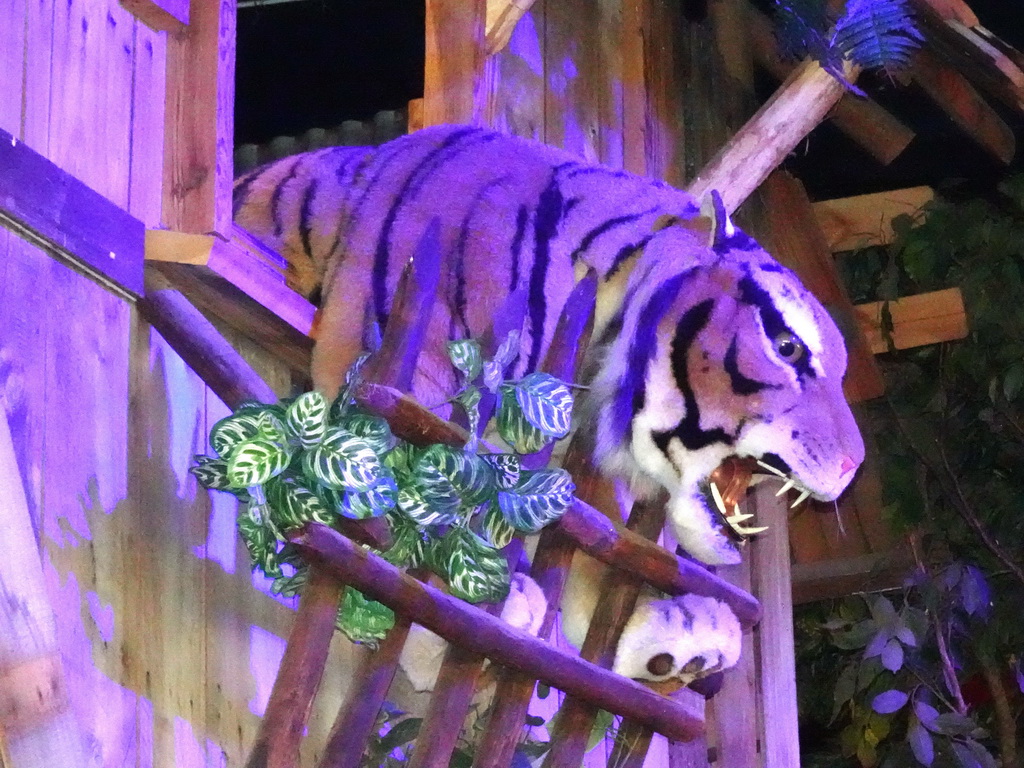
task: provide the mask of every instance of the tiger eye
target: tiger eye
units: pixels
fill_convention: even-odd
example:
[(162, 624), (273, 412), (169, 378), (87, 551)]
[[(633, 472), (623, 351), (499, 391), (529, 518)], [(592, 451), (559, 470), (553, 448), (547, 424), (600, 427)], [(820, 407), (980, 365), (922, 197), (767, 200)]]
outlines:
[(777, 353), (786, 361), (791, 363), (800, 359), (804, 351), (804, 346), (800, 339), (793, 334), (789, 333), (781, 333), (774, 338), (774, 346)]

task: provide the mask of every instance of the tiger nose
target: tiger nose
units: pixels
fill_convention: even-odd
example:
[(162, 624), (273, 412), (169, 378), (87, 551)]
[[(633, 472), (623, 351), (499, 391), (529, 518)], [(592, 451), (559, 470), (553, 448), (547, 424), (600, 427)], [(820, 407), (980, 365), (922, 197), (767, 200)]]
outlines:
[(840, 475), (844, 477), (848, 474), (856, 469), (858, 465), (850, 456), (844, 456), (841, 463), (840, 470)]

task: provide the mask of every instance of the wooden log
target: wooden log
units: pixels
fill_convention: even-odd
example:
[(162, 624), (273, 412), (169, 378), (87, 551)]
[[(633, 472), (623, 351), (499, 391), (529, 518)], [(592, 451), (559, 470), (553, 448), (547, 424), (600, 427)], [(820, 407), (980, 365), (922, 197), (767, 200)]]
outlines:
[(348, 699), (340, 710), (331, 730), (323, 755), (317, 764), (317, 768), (359, 768), (367, 741), (372, 734), (376, 719), (398, 667), (399, 659), (410, 629), (411, 621), (405, 616), (397, 614), (395, 624), (376, 650), (365, 655), (353, 678)]
[(43, 768), (86, 765), (88, 761), (82, 738), (70, 709), (57, 640), (53, 611), (47, 597), (42, 564), (6, 415), (0, 402), (0, 489), (0, 527), (4, 532), (5, 551), (0, 568), (0, 690), (0, 762), (7, 768)]
[(638, 719), (671, 738), (686, 739), (700, 732), (702, 723), (689, 711), (635, 683), (586, 662), (574, 655), (563, 652), (492, 616), (480, 612), (462, 601), (414, 579), (371, 552), (364, 550), (325, 526), (310, 523), (293, 541), (305, 549), (310, 557), (324, 565), (339, 578), (373, 599), (381, 601), (447, 640), (468, 650), (484, 654), (498, 663), (516, 668), (561, 690), (584, 699), (601, 708)]
[(758, 642), (758, 658), (759, 688), (764, 724), (762, 731), (762, 757), (765, 765), (774, 768), (799, 768), (800, 762), (794, 647), (794, 637), (787, 525), (788, 505), (785, 499), (775, 497), (771, 488), (761, 487), (754, 491), (755, 518), (769, 529), (750, 544), (751, 570), (755, 591), (765, 608), (764, 618), (754, 631)]
[(493, 55), (503, 49), (508, 43), (515, 27), (519, 21), (529, 10), (535, 0), (487, 0), (486, 5), (485, 36), (485, 50), (487, 55)]
[(940, 15), (943, 19), (950, 20), (956, 20), (968, 27), (976, 27), (979, 23), (979, 19), (971, 8), (962, 0), (923, 0), (924, 4)]
[(424, 127), (424, 102), (423, 98), (409, 100), (407, 110), (408, 115), (407, 120), (407, 132), (412, 133)]
[(232, 227), (232, 239), (227, 241), (215, 236), (191, 234), (166, 230), (149, 230), (146, 234), (146, 260), (204, 312), (220, 320), (251, 339), (302, 377), (308, 377), (313, 340), (309, 338), (315, 309), (308, 301), (285, 284), (283, 259), (266, 249), (240, 228)]
[[(846, 93), (841, 96), (828, 118), (836, 127), (884, 165), (888, 165), (903, 152), (916, 135), (914, 131), (869, 97), (858, 97), (851, 93)], [(745, 18), (751, 49), (757, 62), (777, 80), (784, 81), (797, 65), (784, 57), (779, 48), (773, 25), (766, 15), (745, 1), (746, 11)]]
[(825, 234), (829, 249), (834, 253), (874, 245), (883, 245), (892, 242), (894, 235), (891, 223), (896, 216), (909, 215), (916, 218), (922, 216), (922, 207), (934, 198), (934, 190), (927, 185), (816, 202), (813, 206), (814, 214)]
[(135, 296), (143, 291), (142, 261), (144, 228), (141, 222), (7, 132), (0, 130), (0, 224), (14, 231), (19, 236), (106, 287), (125, 296)]
[[(807, 61), (799, 65), (761, 108), (721, 149), (703, 169), (689, 186), (689, 192), (699, 199), (714, 189), (721, 193), (727, 211), (734, 212), (743, 202), (835, 105), (845, 92), (845, 88), (815, 62)], [(857, 71), (851, 67), (848, 76), (852, 79)]]
[[(610, 569), (605, 574), (600, 586), (600, 600), (591, 619), (588, 632), (580, 652), (580, 657), (606, 669), (612, 668), (621, 634), (632, 613), (644, 582), (635, 572)], [(551, 740), (552, 746), (545, 758), (544, 768), (573, 768), (582, 762), (598, 710), (593, 703), (573, 696), (567, 696), (554, 723)], [(654, 501), (634, 504), (627, 526), (638, 535), (649, 540), (658, 538), (665, 523), (665, 497)], [(629, 730), (649, 746), (650, 732), (645, 724), (632, 723)]]
[(314, 697), (318, 688), (334, 632), (339, 602), (344, 586), (328, 568), (312, 563), (288, 642), (255, 742), (246, 761), (246, 768), (293, 768), (298, 762), (299, 748)]
[(168, 38), (165, 126), (164, 199), (164, 224), (173, 230), (201, 234), (216, 233), (226, 239), (230, 238), (232, 222), (233, 147), (233, 114), (235, 63), (235, 0), (193, 0), (190, 9), (189, 24)]
[(888, 351), (888, 344), (882, 329), (882, 315), (884, 307), (887, 303), (893, 325), (891, 336), (895, 349), (902, 349), (964, 338), (968, 331), (966, 314), (960, 288), (952, 288), (905, 297), (889, 302), (873, 302), (855, 306), (857, 315), (873, 352), (877, 354)]
[[(815, 217), (811, 203), (800, 180), (783, 171), (776, 171), (769, 176), (762, 188), (767, 211), (770, 251), (784, 264), (795, 271), (810, 291), (826, 306), (852, 318), (854, 308), (837, 270), (824, 234)], [(883, 377), (866, 338), (858, 324), (851, 323), (844, 333), (849, 354), (848, 371), (843, 383), (846, 396), (850, 402), (859, 402), (883, 395), (885, 387)]]
[(185, 25), (189, 24), (189, 0), (119, 0), (121, 6), (127, 10), (149, 27), (156, 31), (168, 32), (174, 34), (182, 32)]
[(1008, 165), (1015, 155), (1015, 137), (1013, 131), (961, 73), (951, 66), (944, 63), (926, 49), (919, 49), (914, 56), (912, 74), (915, 81), (944, 112), (952, 119), (954, 123), (988, 153)]
[(426, 0), (426, 35), (424, 89), (424, 125), (428, 126), (448, 123), (483, 124), (484, 89), (486, 80), (483, 76), (486, 56), (485, 49), (486, 0)]

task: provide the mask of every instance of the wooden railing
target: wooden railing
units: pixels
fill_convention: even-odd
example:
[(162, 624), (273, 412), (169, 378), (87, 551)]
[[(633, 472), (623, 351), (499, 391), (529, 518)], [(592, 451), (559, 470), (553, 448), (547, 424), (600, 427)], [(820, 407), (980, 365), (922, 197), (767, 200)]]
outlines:
[[(383, 520), (340, 521), (337, 530), (314, 523), (289, 534), (311, 561), (310, 574), (247, 768), (284, 768), (297, 765), (300, 742), (327, 657), (340, 595), (347, 584), (394, 609), (397, 622), (374, 653), (366, 655), (332, 729), (318, 768), (356, 768), (370, 737), (413, 621), (450, 641), (411, 760), (411, 768), (448, 767), (460, 729), (485, 661), (498, 665), (497, 693), (473, 764), (479, 768), (508, 766), (521, 733), (537, 681), (567, 693), (544, 766), (579, 766), (598, 710), (604, 709), (625, 718), (614, 753), (618, 766), (640, 766), (653, 731), (682, 742), (701, 736), (704, 726), (701, 696), (685, 690), (673, 698), (610, 671), (619, 637), (644, 583), (674, 596), (690, 592), (726, 601), (746, 629), (759, 620), (761, 608), (756, 598), (654, 543), (664, 522), (663, 504), (635, 504), (625, 528), (587, 503), (601, 496), (602, 483), (578, 445), (571, 445), (564, 460), (577, 485), (577, 499), (560, 520), (543, 532), (530, 571), (548, 600), (548, 610), (537, 638), (496, 618), (501, 606), (474, 607), (427, 583), (426, 574), (403, 572), (358, 544), (387, 548), (389, 535)], [(402, 276), (392, 317), (379, 351), (365, 366), (363, 382), (354, 393), (361, 405), (387, 419), (395, 434), (419, 446), (437, 442), (460, 445), (469, 437), (459, 425), (438, 418), (407, 395), (420, 340), (417, 331), (431, 311), (439, 257), (427, 244)], [(234, 408), (244, 399), (275, 402), (274, 392), (181, 294), (156, 282), (156, 274), (139, 309), (175, 350), (225, 403)], [(577, 548), (610, 566), (600, 587), (602, 598), (579, 657), (548, 642), (572, 557)], [(588, 338), (597, 280), (591, 275), (576, 286), (543, 367), (561, 378), (572, 379)], [(504, 308), (505, 322), (517, 312)]]

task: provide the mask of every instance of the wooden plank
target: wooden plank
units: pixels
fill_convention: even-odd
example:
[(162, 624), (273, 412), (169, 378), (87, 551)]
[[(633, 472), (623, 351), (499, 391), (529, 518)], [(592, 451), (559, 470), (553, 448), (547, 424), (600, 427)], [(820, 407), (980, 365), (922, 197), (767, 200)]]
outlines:
[(54, 33), (51, 60), (50, 125), (46, 156), (58, 166), (123, 209), (128, 207), (134, 27), (134, 18), (121, 8), (105, 1), (73, 0), (66, 3), (54, 3)]
[(962, 0), (923, 0), (924, 4), (940, 15), (944, 19), (954, 19), (969, 27), (974, 27), (979, 24), (979, 20), (973, 10)]
[(536, 0), (530, 11), (525, 14), (515, 28), (507, 46), (495, 55), (487, 58), (484, 70), (484, 93), (483, 124), (505, 133), (543, 141), (545, 137), (545, 72), (544, 47), (547, 7), (547, 0)]
[[(813, 61), (806, 61), (798, 66), (772, 96), (708, 163), (689, 186), (689, 192), (699, 199), (713, 189), (720, 190), (727, 212), (735, 211), (739, 206), (826, 115), (846, 91), (843, 86)], [(847, 75), (852, 79), (857, 73), (852, 69)]]
[(764, 725), (761, 731), (763, 764), (772, 768), (800, 768), (791, 583), (787, 525), (788, 505), (785, 498), (775, 498), (771, 489), (763, 486), (754, 491), (755, 518), (769, 529), (750, 544), (751, 570), (755, 591), (765, 608), (764, 618), (754, 630), (758, 645), (758, 663), (759, 688)]
[(428, 126), (449, 123), (484, 124), (483, 112), (487, 81), (483, 76), (486, 56), (485, 49), (486, 0), (426, 0), (426, 36), (424, 90), (424, 124)]
[(581, 697), (598, 707), (642, 721), (655, 730), (672, 738), (687, 739), (700, 732), (703, 725), (690, 711), (640, 685), (555, 648), (430, 586), (420, 583), (378, 557), (323, 526), (312, 524), (293, 540), (340, 578), (372, 598), (385, 603), (448, 640), (469, 650), (484, 653), (497, 663), (514, 667), (565, 692)]
[[(196, 1), (191, 8), (188, 27), (168, 38), (165, 118), (166, 150), (164, 165), (164, 224), (174, 230), (200, 234), (217, 233), (226, 239), (230, 237), (232, 218), (234, 65), (235, 61), (235, 0)], [(197, 78), (197, 72), (207, 73)]]
[(487, 0), (486, 8), (485, 38), (487, 55), (492, 55), (500, 51), (508, 44), (516, 25), (533, 4), (535, 0)]
[(24, 84), (20, 138), (42, 155), (47, 156), (50, 125), (51, 58), (53, 49), (55, 2), (48, 0), (42, 2), (26, 2), (24, 65), (23, 74)]
[(24, 84), (24, 71), (26, 55), (26, 0), (0, 0), (0, 17), (8, 21), (0, 27), (0, 73), (4, 73), (0, 80), (0, 129), (17, 138), (22, 139), (22, 103)]
[(564, 149), (593, 163), (599, 160), (599, 91), (601, 86), (598, 47), (593, 43), (601, 33), (597, 26), (599, 19), (594, 12), (592, 0), (561, 0), (545, 5), (543, 49), (547, 85), (540, 94), (544, 101), (544, 142)]
[(142, 264), (144, 229), (139, 221), (68, 173), (4, 131), (0, 131), (0, 221), (26, 239), (51, 252), (63, 261), (109, 287), (127, 294), (139, 294), (142, 289)]
[(56, 765), (84, 765), (86, 758), (83, 740), (69, 714), (69, 704), (54, 626), (53, 611), (48, 601), (36, 537), (23, 487), (10, 429), (4, 413), (0, 409), (0, 486), (6, 490), (0, 497), (0, 526), (4, 530), (5, 554), (0, 571), (0, 589), (4, 596), (0, 609), (0, 710), (0, 749), (4, 765), (10, 768), (40, 768)]
[(894, 235), (891, 225), (892, 219), (900, 215), (919, 216), (924, 205), (934, 199), (934, 191), (931, 187), (919, 186), (817, 202), (813, 204), (814, 213), (824, 233), (830, 250), (834, 253), (874, 245), (883, 245), (892, 242)]
[(328, 570), (314, 563), (310, 570), (284, 656), (260, 727), (245, 768), (291, 768), (298, 760), (299, 748), (313, 699), (318, 689), (334, 632), (338, 606), (343, 586)]
[(132, 108), (130, 170), (128, 197), (128, 211), (150, 228), (160, 226), (162, 215), (162, 182), (164, 146), (164, 101), (166, 76), (167, 36), (153, 31), (138, 22), (135, 29), (134, 70), (132, 86)]
[[(844, 93), (828, 118), (837, 128), (854, 141), (883, 165), (887, 165), (900, 155), (914, 137), (915, 132), (869, 97), (857, 96), (851, 93)], [(784, 81), (796, 65), (781, 53), (772, 23), (766, 15), (744, 0), (745, 11), (744, 20), (747, 26), (751, 49), (759, 65), (765, 69), (778, 81)]]
[[(768, 177), (762, 188), (769, 227), (769, 249), (780, 262), (794, 270), (809, 290), (826, 306), (837, 310), (845, 316), (852, 316), (853, 306), (833, 260), (828, 243), (816, 219), (812, 205), (801, 182), (785, 171), (776, 171)], [(844, 334), (849, 356), (847, 373), (843, 383), (846, 396), (851, 403), (880, 397), (885, 388), (882, 374), (864, 334), (855, 322)]]
[(407, 132), (412, 133), (421, 129), (424, 127), (424, 117), (423, 113), (424, 103), (422, 98), (409, 100), (407, 110)]
[[(895, 349), (904, 349), (963, 338), (967, 335), (968, 330), (963, 298), (958, 287), (900, 298), (887, 304), (893, 322), (892, 339)], [(873, 351), (877, 354), (888, 351), (888, 346), (881, 328), (884, 302), (873, 302), (856, 306), (858, 319)]]
[(180, 33), (189, 22), (189, 0), (119, 0), (121, 6), (138, 18), (152, 30), (173, 33)]
[(941, 61), (927, 50), (922, 49), (915, 52), (912, 71), (914, 80), (953, 121), (956, 125), (976, 142), (984, 150), (1005, 164), (1009, 164), (1015, 153), (1015, 137), (1011, 128), (973, 87), (967, 78), (954, 68)]

